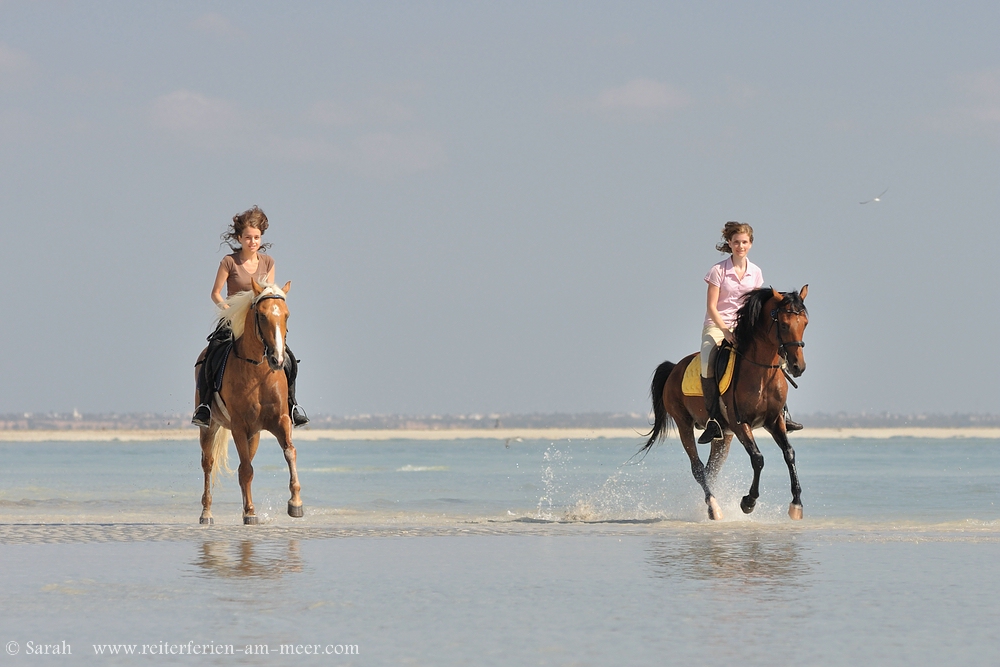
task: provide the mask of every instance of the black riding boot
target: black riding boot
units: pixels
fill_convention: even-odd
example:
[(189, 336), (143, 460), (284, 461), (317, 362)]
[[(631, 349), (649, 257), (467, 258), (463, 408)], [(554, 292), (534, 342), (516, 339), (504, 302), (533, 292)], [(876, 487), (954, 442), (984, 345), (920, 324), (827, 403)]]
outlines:
[(286, 358), (284, 366), (287, 381), (288, 391), (289, 412), (294, 427), (305, 425), (310, 421), (304, 410), (297, 404), (295, 396), (295, 384), (297, 376), (298, 366), (298, 361), (292, 352), (286, 347)]
[(211, 420), (211, 413), (210, 404), (212, 400), (211, 382), (207, 379), (208, 353), (198, 367), (198, 371), (196, 384), (200, 402), (195, 411), (190, 423), (200, 427), (209, 427)]
[(715, 439), (722, 438), (723, 434), (719, 420), (722, 418), (719, 406), (720, 399), (717, 380), (714, 378), (709, 378), (701, 377), (701, 382), (708, 418), (707, 424), (704, 432), (698, 440), (698, 444), (709, 444)]
[(791, 419), (788, 409), (787, 404), (783, 407), (785, 426), (786, 432), (790, 432), (802, 430), (804, 428), (802, 424)]

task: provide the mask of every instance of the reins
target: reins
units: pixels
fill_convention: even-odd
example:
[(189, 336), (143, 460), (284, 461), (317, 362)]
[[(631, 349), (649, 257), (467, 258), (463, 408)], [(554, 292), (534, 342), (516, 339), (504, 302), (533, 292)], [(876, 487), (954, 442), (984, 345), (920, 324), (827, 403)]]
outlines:
[(256, 309), (258, 304), (262, 301), (270, 299), (276, 299), (285, 300), (284, 296), (277, 294), (262, 294), (253, 301), (250, 307), (254, 309), (255, 334), (264, 347), (264, 351), (260, 360), (258, 361), (240, 356), (234, 344), (233, 352), (236, 357), (241, 360), (256, 366), (261, 365), (266, 359), (268, 352), (268, 347), (263, 338), (259, 322), (260, 313)]

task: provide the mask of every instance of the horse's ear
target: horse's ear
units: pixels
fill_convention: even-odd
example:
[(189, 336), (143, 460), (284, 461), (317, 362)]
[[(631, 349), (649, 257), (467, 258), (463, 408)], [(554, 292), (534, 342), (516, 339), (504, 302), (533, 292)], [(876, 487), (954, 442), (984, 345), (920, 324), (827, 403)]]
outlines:
[(286, 295), (290, 290), (291, 285), (291, 281), (289, 281), (283, 286), (282, 290)]
[(263, 290), (259, 283), (252, 276), (251, 283), (252, 289), (255, 295), (259, 296)]
[(805, 284), (799, 293), (799, 297), (804, 301), (807, 295), (808, 291), (808, 284)]
[(784, 298), (781, 293), (776, 290), (772, 287), (773, 298), (779, 302), (783, 301)]

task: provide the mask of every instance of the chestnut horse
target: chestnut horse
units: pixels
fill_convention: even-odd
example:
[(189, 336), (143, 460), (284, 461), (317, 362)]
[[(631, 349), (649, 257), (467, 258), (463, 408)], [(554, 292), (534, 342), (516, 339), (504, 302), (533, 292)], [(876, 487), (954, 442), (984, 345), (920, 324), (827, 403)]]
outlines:
[(221, 469), (231, 472), (228, 465), (228, 439), (231, 431), (240, 460), (238, 475), (243, 501), (243, 523), (250, 525), (259, 523), (251, 497), (252, 461), (258, 447), (261, 430), (266, 430), (277, 438), (289, 467), (291, 496), (287, 510), (290, 517), (303, 517), (303, 509), (296, 467), (296, 452), (292, 442), (292, 424), (289, 414), (286, 376), (283, 371), (288, 312), (285, 299), (292, 283), (287, 283), (281, 288), (253, 280), (251, 291), (237, 293), (225, 301), (229, 307), (220, 314), (220, 322), (230, 323), (235, 339), (227, 359), (221, 387), (214, 397), (211, 426), (199, 428), (204, 479), (203, 511), (200, 518), (200, 524), (213, 524), (211, 488)]
[(802, 519), (801, 491), (795, 464), (795, 454), (786, 434), (784, 411), (788, 388), (782, 365), (796, 378), (805, 371), (803, 332), (809, 321), (804, 302), (808, 289), (808, 284), (798, 292), (779, 293), (771, 288), (758, 289), (747, 294), (738, 313), (734, 333), (737, 358), (732, 381), (720, 400), (724, 437), (713, 441), (707, 465), (703, 465), (698, 453), (693, 428), (704, 428), (708, 415), (702, 396), (685, 396), (682, 391), (682, 379), (689, 364), (700, 364), (697, 352), (684, 358), (678, 364), (663, 362), (655, 371), (651, 389), (654, 423), (647, 442), (640, 452), (647, 452), (657, 440), (665, 437), (672, 421), (676, 424), (681, 442), (690, 460), (693, 475), (704, 491), (710, 519), (722, 519), (722, 513), (711, 489), (728, 454), (734, 433), (749, 454), (754, 474), (749, 492), (739, 504), (746, 515), (752, 512), (759, 497), (759, 482), (764, 460), (753, 436), (753, 428), (762, 427), (769, 432), (782, 451), (790, 474), (792, 499), (788, 512), (791, 519)]

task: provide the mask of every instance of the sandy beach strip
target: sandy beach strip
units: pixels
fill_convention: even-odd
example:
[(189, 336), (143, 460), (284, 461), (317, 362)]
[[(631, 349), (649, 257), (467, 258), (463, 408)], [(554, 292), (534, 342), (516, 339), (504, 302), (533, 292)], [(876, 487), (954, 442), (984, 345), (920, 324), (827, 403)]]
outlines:
[[(643, 440), (643, 435), (635, 428), (546, 428), (530, 429), (500, 428), (496, 429), (384, 430), (310, 429), (295, 430), (293, 437), (295, 441), (386, 441), (393, 440), (438, 441), (482, 439), (510, 441), (527, 440), (579, 440), (626, 439)], [(0, 442), (113, 442), (198, 441), (198, 430), (184, 428), (180, 429), (141, 430), (0, 430)], [(790, 436), (793, 441), (803, 439), (878, 439), (901, 438), (949, 439), (961, 438), (1000, 439), (1000, 428), (807, 428)], [(757, 430), (757, 438), (770, 438), (764, 430)], [(671, 430), (670, 439), (676, 440), (676, 432)], [(272, 437), (265, 433), (264, 438)]]

